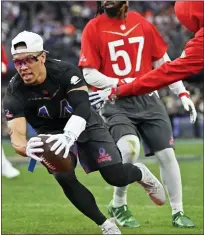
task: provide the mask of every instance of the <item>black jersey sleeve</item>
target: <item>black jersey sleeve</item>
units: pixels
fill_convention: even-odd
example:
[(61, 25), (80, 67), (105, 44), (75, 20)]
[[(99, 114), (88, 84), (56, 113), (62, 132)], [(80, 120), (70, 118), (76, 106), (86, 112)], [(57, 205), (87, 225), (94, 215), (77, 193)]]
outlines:
[(10, 83), (8, 87), (5, 95), (3, 99), (3, 107), (5, 115), (7, 121), (20, 117), (24, 117), (24, 104), (23, 99), (19, 93), (17, 92), (15, 92), (15, 88), (12, 85), (14, 84)]
[(67, 93), (71, 90), (77, 88), (87, 85), (81, 71), (78, 67), (69, 64), (68, 68), (67, 68), (63, 74), (61, 79), (62, 83), (66, 88)]

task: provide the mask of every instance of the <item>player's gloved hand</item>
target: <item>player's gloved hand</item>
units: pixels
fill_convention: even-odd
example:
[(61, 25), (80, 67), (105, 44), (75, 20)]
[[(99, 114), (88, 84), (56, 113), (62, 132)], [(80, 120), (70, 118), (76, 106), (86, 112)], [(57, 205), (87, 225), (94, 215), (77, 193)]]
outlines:
[(113, 88), (107, 88), (103, 90), (101, 90), (94, 92), (89, 93), (89, 100), (92, 106), (94, 106), (101, 103), (101, 102), (105, 102), (109, 100), (109, 101), (113, 101), (117, 98), (116, 93), (116, 88), (112, 87)]
[(125, 84), (133, 82), (136, 78), (125, 78), (123, 79), (119, 79), (117, 86), (121, 86)]
[(49, 142), (55, 141), (50, 150), (53, 151), (55, 151), (55, 155), (59, 155), (59, 154), (63, 149), (64, 151), (64, 153), (63, 158), (67, 158), (69, 153), (70, 148), (74, 143), (76, 141), (76, 137), (70, 132), (65, 132), (62, 134), (51, 135), (46, 141), (46, 143), (51, 143)]
[(190, 112), (190, 121), (191, 123), (195, 123), (197, 116), (197, 112), (195, 108), (194, 104), (190, 98), (190, 96), (188, 92), (183, 92), (178, 95), (180, 98), (183, 106), (186, 111)]
[(42, 159), (36, 155), (39, 153), (43, 153), (44, 152), (43, 148), (39, 148), (43, 146), (43, 141), (42, 143), (41, 138), (37, 137), (33, 137), (27, 142), (26, 151), (26, 155), (31, 158), (36, 160), (37, 161), (42, 161)]
[(93, 105), (92, 106), (98, 113), (103, 107), (105, 103), (106, 102), (102, 101)]

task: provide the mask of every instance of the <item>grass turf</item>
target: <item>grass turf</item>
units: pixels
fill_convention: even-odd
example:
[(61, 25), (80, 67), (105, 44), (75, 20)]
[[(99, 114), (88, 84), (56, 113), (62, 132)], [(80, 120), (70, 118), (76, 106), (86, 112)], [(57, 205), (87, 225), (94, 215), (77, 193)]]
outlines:
[[(185, 140), (187, 139), (182, 140), (176, 139), (175, 142), (175, 147), (176, 155), (181, 156), (187, 157), (190, 156), (203, 156), (203, 141), (202, 139), (198, 140), (194, 139)], [(11, 145), (10, 142), (4, 142), (3, 145), (4, 150), (6, 155), (9, 156), (16, 156), (16, 154)], [(143, 156), (144, 155), (143, 150), (141, 147), (141, 154), (139, 155)]]
[[(18, 169), (22, 172), (20, 177), (12, 180), (2, 179), (2, 234), (15, 234), (13, 233), (25, 234), (31, 233), (36, 234), (102, 234), (97, 225), (78, 211), (65, 197), (61, 189), (55, 181), (52, 175), (49, 175), (45, 169), (41, 167), (36, 168), (34, 174), (26, 171), (27, 166), (22, 166)], [(203, 234), (203, 161), (195, 162), (183, 162), (180, 164), (183, 183), (183, 190), (184, 206), (186, 214), (196, 223), (196, 228), (190, 229), (185, 229), (173, 228), (171, 224), (171, 210), (168, 202), (162, 207), (155, 206), (140, 187), (134, 184), (129, 187), (128, 199), (129, 205), (133, 213), (141, 224), (141, 227), (133, 229), (127, 228), (121, 228), (122, 234)], [(79, 180), (87, 186), (95, 196), (97, 202), (101, 210), (107, 215), (107, 205), (112, 197), (112, 187), (105, 183), (98, 172), (88, 175), (79, 167), (76, 172)], [(154, 164), (148, 164), (149, 168), (159, 177), (159, 172), (158, 165)]]

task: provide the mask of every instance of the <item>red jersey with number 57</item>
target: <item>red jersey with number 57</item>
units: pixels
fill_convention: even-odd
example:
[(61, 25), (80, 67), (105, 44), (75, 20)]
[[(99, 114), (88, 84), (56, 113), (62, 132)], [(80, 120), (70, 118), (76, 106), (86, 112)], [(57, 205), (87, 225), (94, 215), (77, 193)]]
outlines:
[(115, 19), (110, 18), (103, 14), (96, 17), (89, 22), (84, 29), (82, 36), (81, 49), (81, 53), (79, 61), (79, 67), (89, 67), (94, 68), (109, 77), (117, 78), (121, 79), (129, 77), (138, 77), (152, 70), (152, 62), (156, 61), (163, 57), (163, 56), (167, 50), (167, 46), (155, 27), (139, 14), (135, 12), (128, 12), (125, 20)]

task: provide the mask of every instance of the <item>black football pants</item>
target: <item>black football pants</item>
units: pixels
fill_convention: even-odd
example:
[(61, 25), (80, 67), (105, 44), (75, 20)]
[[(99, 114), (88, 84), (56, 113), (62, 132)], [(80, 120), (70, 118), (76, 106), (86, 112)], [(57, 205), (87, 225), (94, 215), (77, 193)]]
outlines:
[[(106, 218), (101, 212), (98, 207), (96, 203), (95, 199), (92, 193), (83, 185), (79, 182), (76, 176), (74, 171), (67, 173), (53, 173), (55, 178), (62, 188), (67, 198), (72, 202), (75, 207), (85, 215), (95, 222), (96, 224), (101, 225), (105, 222)], [(125, 186), (136, 181), (140, 181), (142, 176), (140, 170), (135, 166), (131, 164), (127, 163), (125, 164), (120, 163), (113, 165), (104, 167), (99, 170), (102, 176), (106, 182), (112, 185), (120, 187)], [(76, 157), (75, 160), (72, 156), (73, 162), (76, 161)]]

